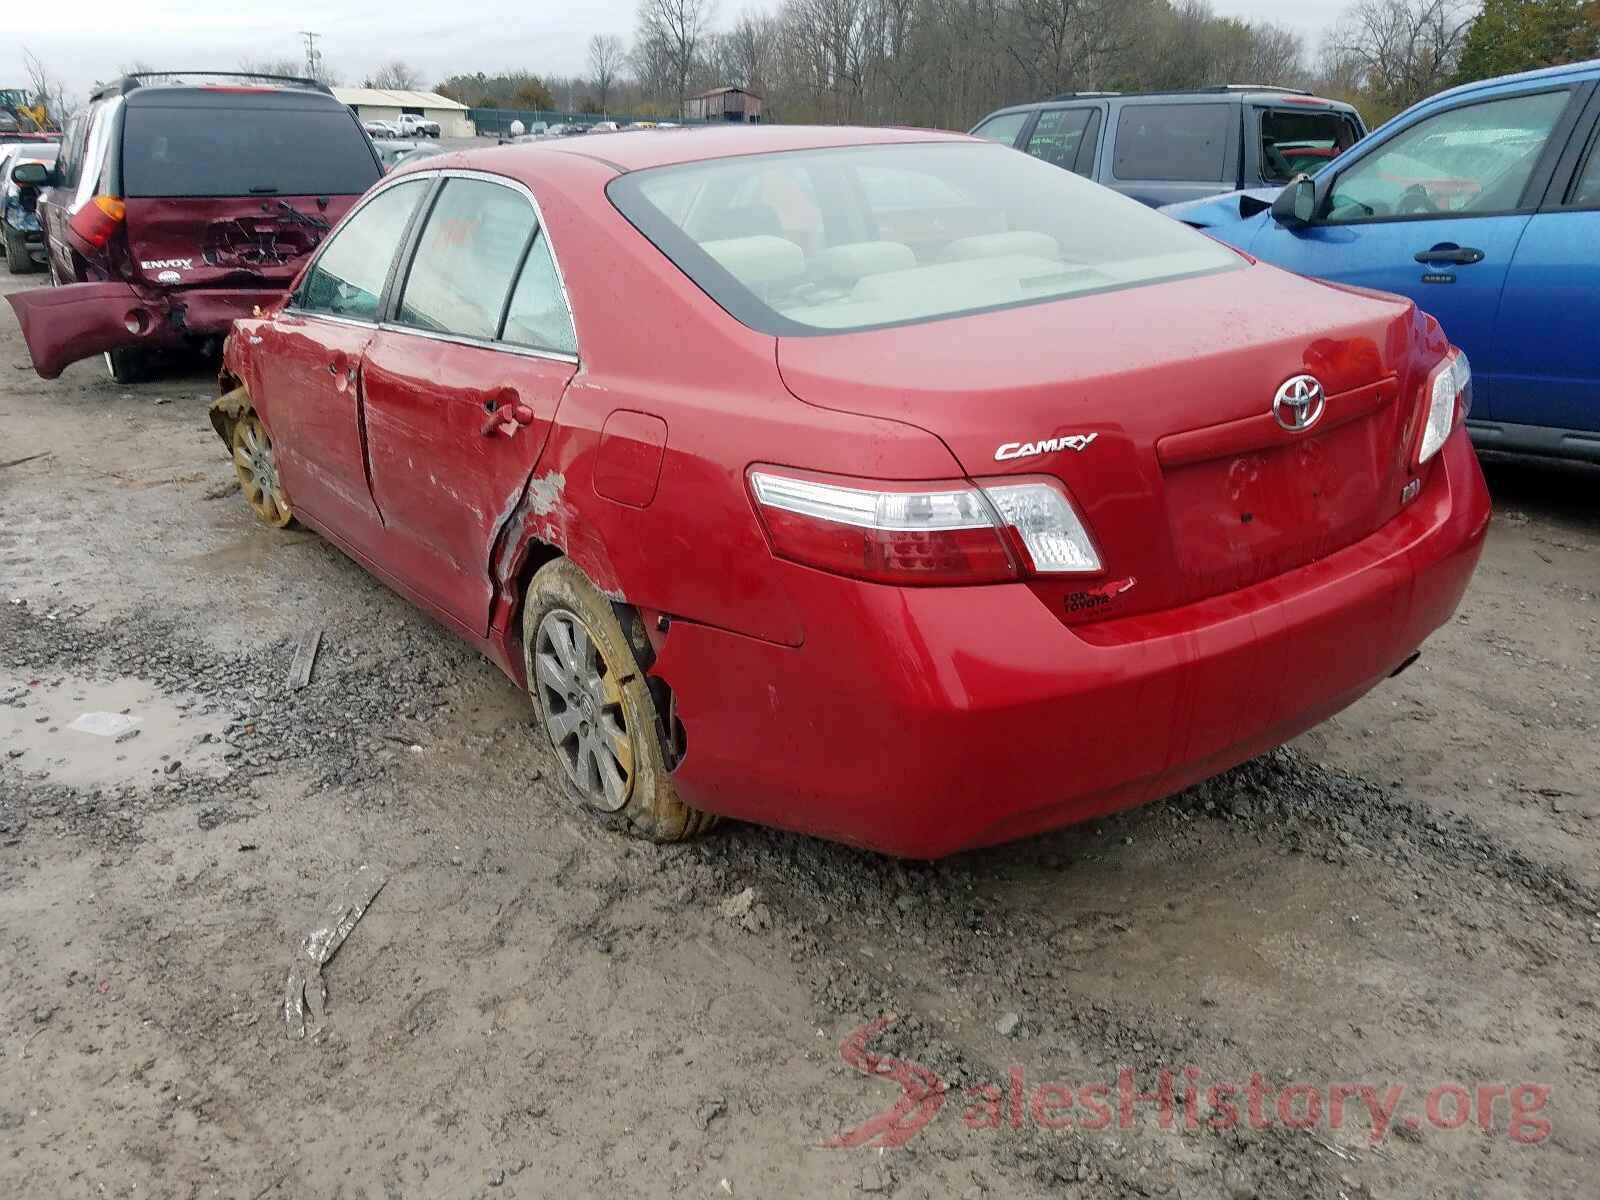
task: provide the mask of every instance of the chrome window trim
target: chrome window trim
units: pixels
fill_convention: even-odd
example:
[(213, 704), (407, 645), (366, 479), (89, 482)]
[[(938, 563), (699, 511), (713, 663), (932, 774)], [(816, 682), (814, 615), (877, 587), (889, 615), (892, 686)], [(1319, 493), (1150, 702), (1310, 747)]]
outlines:
[[(340, 224), (349, 220), (382, 192), (405, 181), (421, 178), (432, 183), (440, 179), (463, 178), (495, 184), (520, 193), (532, 208), (538, 236), (543, 238), (552, 263), (562, 302), (572, 324), (575, 340), (580, 342), (578, 324), (562, 269), (540, 205), (530, 189), (520, 181), (510, 177), (468, 168), (443, 168), (405, 172), (375, 186)], [(503, 351), (523, 356), (578, 365), (581, 355), (523, 346), (493, 338), (487, 339), (425, 330), (391, 321), (375, 322), (342, 317), (298, 308), (291, 304), (282, 311), (308, 319), (320, 319), (388, 332), (412, 335), (450, 344)], [(400, 289), (395, 301), (403, 297), (404, 281), (415, 261), (415, 249), (397, 282)], [(508, 285), (514, 291), (521, 274)], [(306, 273), (315, 269), (317, 259), (313, 259)], [(324, 245), (334, 240), (330, 235)]]

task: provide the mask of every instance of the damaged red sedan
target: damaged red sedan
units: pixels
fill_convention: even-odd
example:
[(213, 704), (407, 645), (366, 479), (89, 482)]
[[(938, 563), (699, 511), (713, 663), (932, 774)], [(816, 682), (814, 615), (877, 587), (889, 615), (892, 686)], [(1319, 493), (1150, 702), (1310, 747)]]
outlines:
[(921, 858), (1014, 838), (1159, 798), (1298, 735), (1409, 663), (1467, 587), (1490, 519), (1486, 488), (1462, 428), (1471, 371), (1434, 321), (1402, 299), (1305, 280), (1253, 261), (1108, 190), (1008, 149), (962, 137), (914, 131), (731, 127), (508, 147), (431, 159), (378, 184), (328, 238), (281, 308), (234, 326), (215, 415), (252, 508), (273, 526), (298, 518), (481, 648), (527, 690), (574, 798), (648, 838), (676, 840), (726, 815)]

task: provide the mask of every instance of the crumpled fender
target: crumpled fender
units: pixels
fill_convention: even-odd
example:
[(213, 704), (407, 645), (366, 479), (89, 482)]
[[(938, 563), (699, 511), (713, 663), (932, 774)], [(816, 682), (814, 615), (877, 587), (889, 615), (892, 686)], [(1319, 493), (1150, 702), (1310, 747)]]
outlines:
[(212, 425), (226, 446), (231, 447), (231, 438), (234, 427), (251, 407), (251, 399), (247, 388), (241, 384), (223, 393), (210, 405), (209, 416)]
[(160, 306), (149, 303), (133, 286), (123, 282), (77, 283), (71, 285), (14, 292), (6, 297), (15, 312), (36, 371), (44, 379), (55, 379), (68, 364), (140, 340), (137, 333), (130, 332), (129, 322), (134, 319), (147, 329), (159, 316)]

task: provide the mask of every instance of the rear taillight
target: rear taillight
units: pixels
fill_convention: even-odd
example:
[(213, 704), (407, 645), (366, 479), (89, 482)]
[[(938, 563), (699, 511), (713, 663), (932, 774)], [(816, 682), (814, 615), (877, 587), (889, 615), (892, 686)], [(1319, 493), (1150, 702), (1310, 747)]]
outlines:
[(79, 238), (95, 249), (104, 247), (116, 231), (121, 227), (126, 215), (126, 205), (120, 198), (98, 195), (81, 206), (67, 224)]
[(749, 472), (752, 494), (776, 555), (827, 571), (871, 581), (904, 585), (1000, 583), (1033, 575), (1099, 572), (1101, 561), (1083, 525), (1059, 484), (1049, 478), (1008, 478), (987, 483), (954, 481), (931, 484), (871, 483), (760, 467)]
[(1453, 347), (1429, 374), (1423, 391), (1428, 405), (1417, 454), (1418, 466), (1429, 460), (1441, 449), (1449, 435), (1470, 410), (1471, 398), (1471, 370), (1468, 358), (1459, 348)]

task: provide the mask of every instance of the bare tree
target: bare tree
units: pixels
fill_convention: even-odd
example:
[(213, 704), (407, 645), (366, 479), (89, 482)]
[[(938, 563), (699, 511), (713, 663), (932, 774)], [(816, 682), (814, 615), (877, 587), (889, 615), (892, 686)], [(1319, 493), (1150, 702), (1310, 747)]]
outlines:
[(419, 89), (422, 84), (421, 77), (411, 66), (402, 60), (395, 59), (384, 64), (364, 80), (364, 86), (377, 89), (406, 91)]
[(62, 83), (30, 49), (22, 47), (24, 67), (29, 79), (29, 91), (34, 107), (43, 109), (47, 122), (62, 128), (77, 109), (77, 101), (67, 94)]
[(1453, 76), (1475, 11), (1465, 0), (1360, 0), (1347, 11), (1328, 39), (1345, 70), (1355, 74), (1360, 84), (1392, 107), (1405, 108), (1438, 90)]
[(724, 82), (748, 88), (764, 95), (777, 57), (780, 34), (778, 22), (771, 14), (747, 11), (738, 17), (731, 28), (716, 41), (716, 73)]
[(611, 34), (594, 34), (588, 41), (588, 61), (591, 82), (602, 113), (606, 112), (613, 85), (627, 60), (625, 44), (619, 36)]
[(264, 77), (279, 76), (298, 77), (303, 74), (304, 64), (301, 60), (289, 58), (281, 59), (241, 59), (238, 65), (240, 72), (249, 75)]
[(695, 72), (712, 15), (712, 0), (639, 0), (637, 44), (652, 46), (650, 53), (664, 55), (666, 67), (670, 70), (680, 108), (688, 93), (689, 83)]
[(1303, 38), (1291, 29), (1273, 22), (1258, 22), (1251, 25), (1253, 40), (1250, 81), (1280, 85), (1302, 82), (1306, 71), (1306, 56)]

